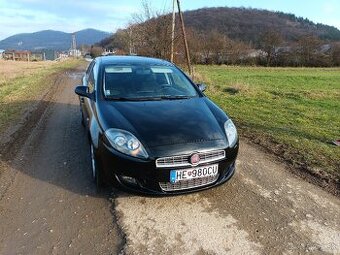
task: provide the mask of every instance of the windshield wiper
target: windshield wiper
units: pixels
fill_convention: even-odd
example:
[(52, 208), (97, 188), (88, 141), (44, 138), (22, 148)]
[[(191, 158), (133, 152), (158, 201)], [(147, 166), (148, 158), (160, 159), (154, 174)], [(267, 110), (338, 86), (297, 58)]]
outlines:
[(138, 97), (134, 98), (124, 97), (111, 97), (107, 96), (106, 99), (116, 101), (151, 101), (170, 100), (174, 100), (183, 99), (192, 98), (192, 96), (180, 95), (161, 95), (163, 96), (147, 97)]
[(106, 97), (107, 100), (120, 101), (139, 101), (140, 99), (140, 98), (124, 97)]
[(107, 100), (120, 101), (148, 101), (161, 100), (161, 98), (159, 97), (139, 97), (135, 98), (121, 97), (106, 97)]
[(192, 96), (180, 95), (163, 95), (165, 96), (160, 96), (161, 99), (175, 100), (178, 99), (185, 99), (192, 98)]

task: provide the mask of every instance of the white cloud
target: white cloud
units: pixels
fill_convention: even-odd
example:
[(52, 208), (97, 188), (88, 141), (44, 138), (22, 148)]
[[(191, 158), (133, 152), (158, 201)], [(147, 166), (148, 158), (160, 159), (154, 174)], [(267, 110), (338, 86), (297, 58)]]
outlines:
[[(57, 0), (53, 1), (45, 0), (0, 0), (0, 40), (14, 34), (26, 32), (31, 32), (48, 29), (60, 30), (67, 32), (72, 32), (87, 28), (94, 28), (110, 32), (114, 32), (118, 28), (126, 26), (129, 22), (133, 13), (138, 13), (141, 9), (140, 0), (126, 0), (122, 1), (114, 0)], [(314, 21), (335, 26), (340, 29), (340, 21), (339, 17), (340, 9), (338, 0), (320, 0), (318, 3), (318, 11), (315, 15), (315, 11), (309, 10), (310, 16), (304, 14), (302, 15)], [(186, 0), (182, 2), (183, 10), (188, 9), (194, 9), (205, 6), (214, 6), (230, 4), (232, 0), (225, 1), (221, 0), (213, 0), (209, 1), (203, 0), (192, 1)], [(153, 9), (158, 10), (167, 10), (171, 9), (171, 0), (150, 0)], [(289, 4), (285, 6), (292, 7)]]
[(16, 1), (0, 0), (0, 40), (17, 33), (32, 32), (48, 29), (58, 30), (68, 32), (72, 32), (87, 28), (94, 28), (110, 32), (114, 32), (117, 28), (125, 26), (130, 18), (132, 13), (134, 13), (138, 10), (138, 6), (131, 6), (123, 4), (114, 4), (110, 1), (105, 0), (100, 3), (88, 0), (78, 1), (69, 1), (61, 0), (52, 2), (40, 0), (24, 0)]

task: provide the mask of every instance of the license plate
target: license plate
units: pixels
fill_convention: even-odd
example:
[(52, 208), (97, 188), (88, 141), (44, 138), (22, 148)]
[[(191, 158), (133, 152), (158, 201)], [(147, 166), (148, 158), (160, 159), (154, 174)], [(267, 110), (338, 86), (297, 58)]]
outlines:
[(218, 173), (218, 164), (214, 164), (214, 165), (203, 166), (187, 169), (175, 170), (171, 170), (170, 173), (170, 181), (171, 183), (175, 183), (184, 180), (188, 180), (205, 177), (216, 176)]

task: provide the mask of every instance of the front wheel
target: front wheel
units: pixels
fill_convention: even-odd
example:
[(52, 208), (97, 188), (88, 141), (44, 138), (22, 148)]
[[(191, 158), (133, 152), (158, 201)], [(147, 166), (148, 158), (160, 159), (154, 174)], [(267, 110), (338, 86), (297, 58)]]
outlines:
[(97, 192), (99, 192), (102, 190), (103, 186), (102, 169), (101, 171), (100, 162), (97, 160), (96, 151), (92, 143), (90, 143), (91, 164), (92, 173), (92, 177), (96, 185)]

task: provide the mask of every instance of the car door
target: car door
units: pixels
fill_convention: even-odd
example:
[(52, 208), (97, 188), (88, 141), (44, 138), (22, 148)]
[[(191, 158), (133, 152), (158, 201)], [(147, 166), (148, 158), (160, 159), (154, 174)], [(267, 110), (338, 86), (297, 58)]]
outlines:
[[(87, 83), (84, 85), (87, 86), (88, 93), (93, 93), (95, 89), (95, 83), (96, 77), (95, 79), (96, 72), (94, 72), (95, 62), (96, 61), (92, 61), (87, 71), (83, 80), (83, 82)], [(82, 104), (82, 108), (84, 120), (86, 127), (89, 128), (89, 122), (93, 114), (92, 107), (93, 102), (92, 101), (90, 98), (86, 98), (84, 97), (82, 101), (81, 99)]]
[[(86, 127), (88, 123), (88, 115), (85, 104), (86, 98), (81, 96), (79, 98), (80, 102), (80, 106), (83, 120), (83, 123)], [(84, 86), (88, 86), (88, 79), (91, 72), (93, 68), (95, 61), (92, 61), (87, 68), (87, 69), (82, 79), (82, 85)]]

